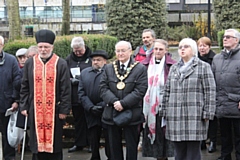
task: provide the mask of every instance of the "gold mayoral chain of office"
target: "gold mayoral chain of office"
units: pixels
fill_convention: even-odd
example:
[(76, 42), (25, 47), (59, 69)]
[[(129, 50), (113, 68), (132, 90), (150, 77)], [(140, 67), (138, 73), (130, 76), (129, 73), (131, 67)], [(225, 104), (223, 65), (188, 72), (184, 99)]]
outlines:
[(113, 64), (114, 70), (117, 77), (120, 81), (121, 82), (118, 82), (116, 86), (117, 86), (117, 89), (121, 90), (125, 88), (125, 83), (122, 81), (127, 78), (132, 69), (135, 67), (138, 62), (134, 62), (134, 63), (129, 66), (131, 67), (128, 67), (125, 74), (124, 75), (120, 75), (117, 68), (117, 62), (116, 60)]

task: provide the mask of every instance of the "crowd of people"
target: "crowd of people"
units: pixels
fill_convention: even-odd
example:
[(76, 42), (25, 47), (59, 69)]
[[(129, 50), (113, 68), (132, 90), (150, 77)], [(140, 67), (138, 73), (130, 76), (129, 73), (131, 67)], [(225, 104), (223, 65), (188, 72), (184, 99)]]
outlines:
[[(221, 154), (217, 160), (232, 160), (231, 154), (234, 148), (236, 159), (240, 160), (240, 48), (239, 44), (240, 36), (239, 30), (231, 29), (226, 29), (223, 38), (223, 50), (217, 55), (211, 49), (211, 40), (207, 37), (201, 37), (197, 42), (190, 38), (184, 38), (179, 43), (178, 48), (179, 60), (174, 60), (168, 50), (168, 42), (162, 39), (158, 39), (153, 29), (145, 29), (142, 33), (142, 45), (133, 50), (130, 42), (121, 40), (115, 44), (116, 60), (107, 64), (108, 54), (105, 50), (97, 50), (93, 52), (86, 46), (82, 37), (73, 37), (71, 44), (72, 51), (65, 60), (53, 53), (55, 36), (51, 30), (43, 29), (36, 32), (35, 37), (37, 45), (27, 48), (20, 48), (16, 53), (16, 57), (3, 51), (4, 38), (0, 35), (0, 102), (0, 130), (2, 134), (3, 147), (3, 156), (5, 160), (15, 160), (15, 148), (9, 145), (7, 137), (7, 128), (10, 116), (5, 117), (5, 112), (10, 108), (14, 111), (18, 111), (18, 116), (16, 126), (22, 128), (27, 124), (28, 132), (26, 146), (32, 151), (32, 160), (63, 160), (62, 142), (63, 125), (68, 114), (72, 111), (74, 119), (75, 133), (75, 143), (68, 151), (69, 153), (82, 150), (86, 147), (91, 154), (91, 160), (101, 160), (99, 149), (102, 132), (105, 139), (105, 153), (108, 160), (124, 160), (122, 138), (126, 140), (126, 160), (137, 160), (138, 150), (141, 146), (143, 157), (152, 157), (158, 160), (166, 160), (170, 157), (175, 157), (176, 160), (201, 160), (201, 150), (206, 149), (211, 153), (216, 152), (218, 124), (220, 124)], [(209, 140), (209, 145), (206, 145), (206, 140)], [(25, 124), (25, 117), (29, 118)]]

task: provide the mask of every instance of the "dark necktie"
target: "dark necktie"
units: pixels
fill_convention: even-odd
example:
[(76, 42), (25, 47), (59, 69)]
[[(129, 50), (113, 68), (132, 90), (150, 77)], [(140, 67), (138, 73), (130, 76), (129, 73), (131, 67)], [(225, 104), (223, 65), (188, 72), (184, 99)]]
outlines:
[(125, 65), (123, 64), (121, 64), (121, 69), (120, 67), (121, 74), (124, 74), (125, 69)]

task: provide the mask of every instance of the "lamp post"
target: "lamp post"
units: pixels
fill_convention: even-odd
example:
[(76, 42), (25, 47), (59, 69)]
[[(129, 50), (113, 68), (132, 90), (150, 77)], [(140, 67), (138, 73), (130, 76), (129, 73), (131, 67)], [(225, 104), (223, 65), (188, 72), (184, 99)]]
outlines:
[(7, 22), (8, 17), (7, 10), (7, 5), (6, 0), (4, 0), (4, 18), (7, 18), (5, 19)]
[(208, 0), (208, 30), (207, 35), (211, 40), (211, 5), (210, 0)]
[(46, 19), (46, 24), (47, 22), (47, 13), (48, 15), (47, 11), (48, 7), (47, 9), (47, 0), (45, 0), (45, 4), (46, 8), (45, 6)]
[(35, 19), (36, 15), (36, 11), (35, 4), (34, 0), (32, 1), (33, 9), (33, 16)]

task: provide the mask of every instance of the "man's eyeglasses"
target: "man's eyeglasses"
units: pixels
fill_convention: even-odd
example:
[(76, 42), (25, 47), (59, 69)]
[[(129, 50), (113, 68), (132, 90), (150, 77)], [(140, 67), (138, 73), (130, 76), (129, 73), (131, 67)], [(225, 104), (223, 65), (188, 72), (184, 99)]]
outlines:
[(178, 47), (178, 49), (182, 49), (182, 48), (186, 49), (190, 47), (190, 45), (182, 45)]
[(123, 49), (119, 50), (115, 50), (116, 53), (121, 53), (119, 52), (123, 53), (127, 52), (129, 49)]
[(236, 37), (228, 35), (224, 35), (223, 38), (224, 40), (224, 38), (228, 39), (232, 38), (236, 38)]

